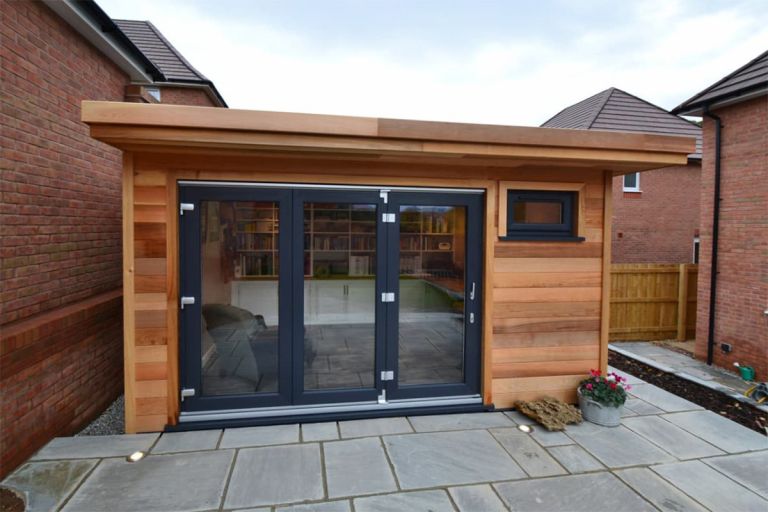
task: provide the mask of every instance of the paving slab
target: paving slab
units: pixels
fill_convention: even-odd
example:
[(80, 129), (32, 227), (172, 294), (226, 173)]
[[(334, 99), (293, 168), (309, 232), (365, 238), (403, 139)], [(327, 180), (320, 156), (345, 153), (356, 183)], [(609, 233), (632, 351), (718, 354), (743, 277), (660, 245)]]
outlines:
[(126, 512), (140, 510), (144, 512), (188, 512), (214, 509), (219, 508), (226, 480), (235, 452), (226, 449), (205, 452), (164, 455), (150, 455), (135, 464), (122, 459), (108, 459), (101, 462), (75, 493), (63, 510), (70, 512)]
[(569, 429), (567, 434), (609, 468), (615, 468), (669, 462), (674, 462), (673, 457), (642, 437), (623, 426), (613, 428), (579, 429)]
[(534, 426), (530, 436), (534, 439), (541, 445), (547, 447), (572, 444), (575, 442), (561, 431), (547, 431), (544, 427)]
[(642, 496), (661, 510), (675, 512), (707, 512), (704, 508), (673, 486), (647, 468), (630, 468), (613, 472)]
[(525, 474), (489, 433), (483, 430), (472, 430), (456, 432), (426, 433), (407, 435), (385, 436), (383, 440), (398, 479), (403, 489), (409, 489), (478, 483), (483, 482), (524, 478)]
[(170, 433), (163, 433), (152, 449), (152, 453), (171, 453), (180, 452), (199, 451), (215, 449), (222, 434), (222, 430), (203, 430), (199, 431), (178, 432)]
[(319, 444), (312, 443), (308, 444), (249, 448), (240, 450), (233, 470), (224, 504), (225, 508), (251, 507), (255, 506), (293, 503), (324, 498), (320, 449)]
[(768, 501), (706, 465), (700, 461), (688, 461), (671, 464), (667, 464), (651, 467), (651, 469), (682, 491), (706, 507), (714, 511), (763, 511), (768, 510)]
[(446, 491), (442, 490), (432, 490), (430, 491), (408, 492), (360, 498), (354, 499), (355, 512), (455, 512)]
[(661, 417), (666, 420), (699, 437), (725, 451), (731, 453), (768, 449), (768, 437), (762, 435), (739, 424), (710, 411), (694, 411), (671, 414), (666, 414)]
[(654, 415), (663, 414), (665, 411), (639, 398), (628, 398), (625, 403), (625, 409), (629, 409), (637, 415)]
[(55, 438), (30, 458), (31, 461), (44, 460), (79, 459), (115, 457), (124, 457), (136, 451), (148, 451), (160, 434), (134, 434), (128, 435), (66, 437)]
[(555, 446), (548, 449), (549, 453), (570, 473), (582, 473), (606, 469), (600, 462), (580, 446), (575, 445)]
[(658, 416), (640, 416), (642, 417), (626, 418), (622, 422), (626, 427), (639, 434), (677, 458), (683, 460), (724, 454), (721, 450)]
[(650, 512), (656, 510), (616, 477), (608, 472), (575, 475), (492, 484), (506, 504), (511, 510), (529, 512), (552, 512), (557, 511), (580, 512), (593, 512), (597, 510), (609, 510), (613, 512)]
[(456, 414), (417, 416), (408, 417), (414, 429), (418, 432), (451, 431), (457, 430), (484, 429), (495, 427), (505, 427), (514, 426), (513, 422), (501, 412), (488, 412), (484, 413)]
[(517, 425), (524, 424), (536, 424), (536, 421), (526, 416), (517, 410), (511, 410), (509, 411), (504, 411), (504, 414)]
[(702, 407), (665, 390), (650, 384), (638, 384), (633, 386), (629, 392), (631, 395), (641, 399), (661, 409), (665, 412), (673, 412), (697, 410), (702, 410)]
[(379, 437), (328, 442), (323, 445), (328, 492), (329, 498), (371, 494), (396, 491), (397, 487)]
[(342, 438), (349, 438), (375, 436), (413, 432), (410, 424), (405, 417), (395, 417), (393, 418), (382, 418), (346, 421), (339, 422), (339, 427)]
[(534, 441), (529, 434), (524, 433), (514, 428), (506, 428), (502, 429), (495, 429), (489, 430), (492, 434), (527, 474), (532, 477), (550, 476), (563, 474), (567, 473), (548, 452)]
[(50, 510), (57, 510), (63, 502), (97, 463), (98, 459), (74, 460), (39, 462), (33, 462), (23, 465), (3, 481), (3, 485), (11, 487), (24, 495), (27, 506), (26, 512), (46, 512)]
[(456, 487), (451, 487), (448, 490), (455, 504), (457, 505), (460, 512), (507, 512), (507, 510), (498, 496), (488, 484), (478, 485)]
[(736, 455), (732, 455), (707, 459), (702, 461), (705, 463), (725, 474), (768, 500), (768, 451), (760, 451)]
[(280, 507), (276, 508), (276, 512), (351, 512), (351, 507), (349, 501), (345, 500), (340, 501), (334, 501), (311, 504), (304, 504), (285, 507)]
[(338, 428), (336, 422), (324, 422), (322, 423), (301, 424), (301, 428), (302, 440), (305, 442), (335, 440), (339, 438)]
[(282, 425), (236, 428), (226, 429), (221, 439), (220, 448), (234, 448), (264, 446), (295, 443), (299, 442), (299, 424), (291, 424), (289, 425)]

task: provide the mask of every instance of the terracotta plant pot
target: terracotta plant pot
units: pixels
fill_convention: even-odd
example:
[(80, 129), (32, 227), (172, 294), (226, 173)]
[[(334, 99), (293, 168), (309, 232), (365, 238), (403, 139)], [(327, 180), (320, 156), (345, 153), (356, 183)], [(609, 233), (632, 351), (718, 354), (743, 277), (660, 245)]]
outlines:
[(586, 397), (581, 394), (580, 390), (577, 391), (579, 400), (579, 404), (583, 418), (586, 420), (599, 425), (609, 427), (616, 427), (620, 425), (620, 421), (623, 410), (623, 405), (617, 407), (601, 404)]

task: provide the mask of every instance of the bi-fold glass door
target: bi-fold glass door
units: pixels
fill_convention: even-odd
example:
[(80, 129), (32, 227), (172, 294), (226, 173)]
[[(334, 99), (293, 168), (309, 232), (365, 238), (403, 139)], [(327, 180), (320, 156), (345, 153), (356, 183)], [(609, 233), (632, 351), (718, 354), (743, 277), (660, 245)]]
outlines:
[(197, 411), (327, 404), (380, 404), (395, 400), (472, 395), (479, 392), (481, 194), (359, 190), (280, 189), (230, 185), (206, 186), (192, 184), (180, 186), (181, 217), (180, 334), (182, 411)]

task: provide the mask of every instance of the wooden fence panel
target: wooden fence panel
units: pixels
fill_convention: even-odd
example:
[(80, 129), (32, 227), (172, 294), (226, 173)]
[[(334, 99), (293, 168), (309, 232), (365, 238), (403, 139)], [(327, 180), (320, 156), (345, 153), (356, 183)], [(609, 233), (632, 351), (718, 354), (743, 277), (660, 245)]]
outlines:
[(691, 264), (612, 264), (611, 273), (610, 340), (626, 340), (689, 339), (695, 336), (697, 281), (698, 266)]

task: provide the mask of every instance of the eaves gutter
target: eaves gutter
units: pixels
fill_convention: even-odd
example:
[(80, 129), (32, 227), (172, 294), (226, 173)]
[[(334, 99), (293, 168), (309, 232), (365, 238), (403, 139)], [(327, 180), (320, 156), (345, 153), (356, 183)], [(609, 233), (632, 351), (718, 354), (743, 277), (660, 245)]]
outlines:
[(96, 3), (90, 0), (42, 0), (47, 6), (120, 68), (130, 76), (131, 81), (139, 83), (150, 83), (156, 81), (164, 81), (164, 76), (160, 71), (119, 29), (116, 25)]
[(689, 100), (674, 108), (671, 113), (677, 115), (685, 115), (704, 116), (707, 110), (717, 109), (726, 106), (750, 100), (761, 96), (768, 95), (768, 85), (764, 84), (758, 84), (755, 88), (737, 91), (727, 94), (702, 101), (693, 101)]

